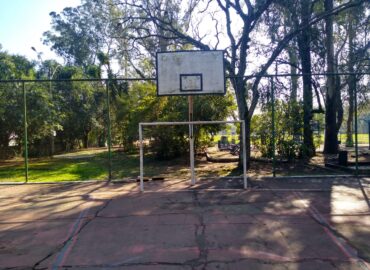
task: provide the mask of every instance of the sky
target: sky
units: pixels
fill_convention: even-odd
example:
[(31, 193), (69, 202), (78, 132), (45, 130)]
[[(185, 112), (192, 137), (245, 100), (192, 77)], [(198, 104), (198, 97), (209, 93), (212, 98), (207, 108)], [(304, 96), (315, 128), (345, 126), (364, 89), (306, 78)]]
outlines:
[(80, 4), (80, 0), (0, 0), (0, 43), (2, 46), (2, 50), (4, 50), (11, 54), (17, 54), (25, 56), (32, 60), (37, 60), (37, 54), (30, 47), (35, 47), (38, 52), (42, 52), (42, 59), (57, 59), (57, 56), (50, 50), (48, 46), (43, 45), (41, 40), (43, 32), (49, 30), (51, 21), (49, 13), (53, 11), (60, 12), (66, 7), (76, 6)]

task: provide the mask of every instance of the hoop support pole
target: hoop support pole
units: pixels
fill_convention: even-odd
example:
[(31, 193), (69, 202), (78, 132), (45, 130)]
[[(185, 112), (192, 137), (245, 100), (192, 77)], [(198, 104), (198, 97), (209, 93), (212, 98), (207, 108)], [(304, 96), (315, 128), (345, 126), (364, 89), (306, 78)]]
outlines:
[(195, 160), (194, 155), (195, 157), (194, 144), (194, 131), (193, 127), (194, 127), (192, 122), (193, 120), (193, 96), (188, 96), (189, 110), (189, 133), (190, 153), (190, 157), (191, 177), (191, 185), (195, 185), (196, 180), (195, 173)]

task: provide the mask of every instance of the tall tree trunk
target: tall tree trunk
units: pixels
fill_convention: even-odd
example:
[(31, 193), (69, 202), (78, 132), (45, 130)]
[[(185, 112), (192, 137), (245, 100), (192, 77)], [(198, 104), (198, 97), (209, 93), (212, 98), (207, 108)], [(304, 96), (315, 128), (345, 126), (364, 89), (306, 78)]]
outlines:
[[(235, 88), (236, 99), (238, 107), (239, 119), (245, 121), (245, 141), (242, 140), (242, 128), (240, 131), (240, 146), (242, 150), (243, 144), (244, 143), (245, 143), (246, 151), (247, 167), (248, 169), (250, 164), (249, 164), (251, 148), (251, 138), (250, 134), (251, 128), (251, 117), (249, 114), (247, 105), (245, 97), (245, 90), (243, 91), (241, 90), (246, 88), (245, 87), (245, 83), (243, 78), (238, 77), (232, 80), (231, 80), (234, 90)], [(239, 159), (239, 166), (243, 165), (242, 164), (242, 157), (240, 154)]]
[[(353, 138), (353, 128), (354, 106), (354, 97), (356, 85), (355, 77), (350, 75), (349, 74), (348, 81), (348, 95), (349, 99), (348, 100), (349, 106), (347, 122), (346, 133), (347, 137), (346, 142), (346, 146), (352, 147), (354, 145)], [(348, 22), (349, 23), (348, 28), (348, 44), (349, 48), (348, 63), (348, 72), (353, 73), (354, 71), (354, 45), (353, 43), (356, 32), (355, 28), (353, 26), (353, 20), (352, 11), (353, 10), (349, 11)]]
[[(290, 100), (291, 104), (297, 102), (298, 84), (297, 68), (298, 64), (298, 58), (295, 45), (295, 41), (292, 41), (292, 44), (288, 45), (286, 50), (288, 54), (290, 66), (290, 73), (292, 74), (291, 79)], [(286, 35), (288, 32), (287, 28), (290, 27), (294, 27), (294, 25), (291, 18), (291, 15), (287, 13), (288, 14), (284, 14), (284, 34)], [(296, 26), (299, 25), (297, 21)]]
[[(291, 77), (290, 102), (290, 117), (294, 117), (299, 114), (299, 110), (300, 110), (298, 102), (298, 81), (299, 77), (297, 76), (298, 56), (296, 51), (294, 47), (290, 46), (289, 46), (287, 50), (288, 50), (289, 62), (291, 63), (290, 67), (290, 71), (292, 75)], [(295, 136), (299, 134), (300, 134), (301, 124), (299, 121), (295, 121), (291, 130), (290, 131), (291, 135)]]
[(291, 80), (291, 86), (290, 101), (294, 103), (297, 102), (298, 82), (298, 76), (296, 76), (297, 72), (298, 61), (296, 52), (294, 47), (289, 46), (287, 50), (288, 50), (289, 62), (291, 63), (290, 70), (291, 75), (292, 73)]
[(88, 144), (88, 132), (85, 132), (83, 136), (83, 148), (88, 148), (89, 147)]
[[(338, 134), (342, 124), (344, 116), (344, 112), (342, 100), (341, 95), (341, 79), (340, 75), (336, 75), (335, 78), (336, 96), (336, 107), (337, 111), (336, 130), (336, 134)], [(338, 62), (336, 62), (336, 65), (335, 72), (338, 72)]]
[[(326, 109), (325, 120), (326, 122), (325, 135), (324, 152), (328, 154), (335, 154), (338, 152), (337, 127), (337, 106), (338, 106), (335, 79), (334, 75), (327, 75), (326, 90)], [(333, 30), (333, 19), (332, 15), (325, 18), (326, 49), (327, 51), (326, 57), (327, 65), (327, 73), (332, 74), (335, 72), (334, 53)], [(333, 0), (325, 0), (324, 4), (325, 6), (325, 11), (330, 12), (333, 8)]]
[[(308, 157), (312, 157), (315, 153), (315, 149), (313, 139), (313, 133), (311, 127), (311, 121), (313, 117), (312, 111), (313, 107), (313, 100), (312, 87), (311, 74), (310, 76), (312, 66), (311, 61), (311, 54), (310, 56), (311, 48), (310, 44), (311, 40), (310, 26), (298, 35), (298, 41), (299, 55), (301, 60), (302, 70), (305, 75), (303, 77), (303, 102), (304, 106), (303, 119), (303, 139), (305, 148), (303, 154), (304, 156)], [(309, 20), (311, 12), (310, 9), (310, 1), (305, 0), (301, 0), (301, 11), (302, 23), (306, 24)]]

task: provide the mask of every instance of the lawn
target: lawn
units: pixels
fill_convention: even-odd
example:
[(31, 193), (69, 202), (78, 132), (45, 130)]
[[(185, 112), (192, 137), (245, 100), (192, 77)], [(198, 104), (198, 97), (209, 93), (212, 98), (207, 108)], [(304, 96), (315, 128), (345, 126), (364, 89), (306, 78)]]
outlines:
[[(358, 143), (361, 144), (368, 144), (369, 142), (369, 135), (367, 134), (358, 134)], [(338, 139), (340, 139), (341, 143), (345, 143), (346, 141), (347, 135), (345, 134), (340, 134)], [(355, 142), (355, 135), (353, 135), (353, 142)]]
[[(37, 181), (40, 182), (56, 181), (73, 181), (91, 179), (102, 180), (106, 179), (108, 174), (107, 171), (108, 166), (107, 157), (107, 153), (102, 151), (95, 153), (86, 154), (86, 151), (73, 153), (63, 156), (56, 156), (52, 158), (29, 159), (29, 182)], [(17, 161), (9, 161), (0, 163), (0, 182), (11, 181), (21, 182), (25, 180), (24, 163)]]
[[(108, 152), (106, 149), (88, 149), (54, 156), (53, 158), (47, 158), (29, 159), (29, 182), (49, 182), (72, 181), (97, 180), (107, 180), (109, 171)], [(146, 153), (144, 161), (144, 166), (145, 176), (151, 177), (156, 176), (160, 176), (182, 178), (188, 178), (190, 175), (188, 156), (182, 157), (167, 161), (158, 161)], [(121, 151), (112, 151), (112, 179), (138, 178), (139, 173), (139, 158), (138, 153), (128, 154)], [(7, 161), (0, 162), (0, 182), (21, 182), (25, 181), (25, 173), (23, 159), (16, 159)], [(197, 160), (197, 176), (205, 176), (210, 174), (222, 176), (230, 174), (235, 174), (235, 163), (217, 165), (209, 164), (205, 161)]]
[[(52, 158), (29, 159), (29, 182), (49, 182), (72, 181), (101, 180), (107, 180), (109, 171), (108, 152), (106, 148), (97, 148), (93, 149), (82, 150), (55, 156)], [(146, 152), (144, 162), (144, 177), (160, 176), (169, 179), (190, 179), (189, 159), (188, 155), (171, 160), (165, 161), (161, 161), (157, 160)], [(112, 154), (112, 179), (136, 179), (139, 174), (139, 158), (138, 153), (127, 154), (115, 148)], [(236, 162), (226, 163), (215, 163), (207, 162), (205, 157), (197, 156), (196, 161), (196, 173), (197, 177), (223, 176), (233, 176), (242, 174)], [(0, 162), (0, 182), (24, 182), (25, 178), (24, 161), (20, 158)], [(332, 172), (321, 169), (309, 168), (301, 162), (294, 162), (290, 164), (277, 164), (277, 175), (300, 175), (331, 174)], [(250, 176), (272, 175), (272, 163), (268, 163), (252, 162), (251, 168), (248, 172)], [(212, 147), (211, 155), (216, 156), (222, 154), (231, 155), (227, 152), (219, 152), (216, 147)]]
[(226, 135), (222, 135), (216, 134), (218, 135), (215, 135), (213, 139), (214, 143), (218, 143), (218, 141), (220, 141), (222, 136), (228, 137), (227, 138), (230, 144), (234, 139), (235, 143), (239, 143), (239, 135), (229, 135), (231, 134)]

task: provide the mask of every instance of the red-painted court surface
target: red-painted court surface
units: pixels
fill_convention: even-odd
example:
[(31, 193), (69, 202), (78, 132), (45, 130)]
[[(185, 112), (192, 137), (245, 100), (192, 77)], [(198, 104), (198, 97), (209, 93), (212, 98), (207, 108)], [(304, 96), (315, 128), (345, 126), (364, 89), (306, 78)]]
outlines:
[(294, 179), (275, 179), (255, 180), (249, 190), (220, 188), (219, 180), (199, 182), (195, 187), (190, 188), (187, 181), (146, 182), (144, 194), (139, 192), (137, 183), (112, 183), (0, 185), (0, 269), (219, 269), (290, 269), (294, 270), (309, 269), (369, 269), (370, 251), (370, 179), (340, 178), (312, 178), (308, 179), (298, 178)]

